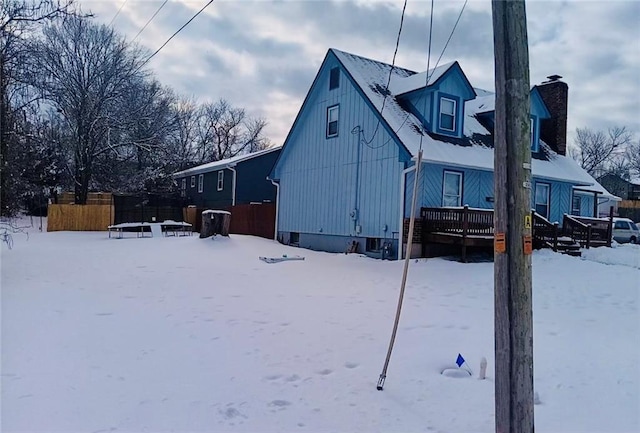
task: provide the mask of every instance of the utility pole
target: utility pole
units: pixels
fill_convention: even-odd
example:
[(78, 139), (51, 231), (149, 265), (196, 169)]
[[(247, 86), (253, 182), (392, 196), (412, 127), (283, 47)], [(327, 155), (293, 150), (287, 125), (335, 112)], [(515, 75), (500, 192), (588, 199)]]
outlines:
[(495, 215), (495, 260), (494, 264), (495, 300), (495, 413), (496, 433), (534, 433), (532, 295), (531, 264), (531, 163), (530, 140), (530, 96), (528, 48), (525, 6), (524, 0), (492, 0), (492, 8), (494, 39), (496, 102), (495, 109), (495, 154), (494, 165)]

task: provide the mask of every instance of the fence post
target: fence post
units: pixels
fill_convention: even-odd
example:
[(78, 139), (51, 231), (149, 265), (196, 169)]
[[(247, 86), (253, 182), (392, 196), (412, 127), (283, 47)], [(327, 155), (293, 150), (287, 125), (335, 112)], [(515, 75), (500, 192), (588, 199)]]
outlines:
[(587, 226), (587, 236), (586, 249), (588, 249), (590, 248), (592, 233), (592, 226), (593, 225), (589, 224)]
[(556, 222), (554, 222), (554, 236), (553, 251), (556, 252), (557, 252), (558, 248), (558, 238), (559, 228), (559, 224), (556, 220)]

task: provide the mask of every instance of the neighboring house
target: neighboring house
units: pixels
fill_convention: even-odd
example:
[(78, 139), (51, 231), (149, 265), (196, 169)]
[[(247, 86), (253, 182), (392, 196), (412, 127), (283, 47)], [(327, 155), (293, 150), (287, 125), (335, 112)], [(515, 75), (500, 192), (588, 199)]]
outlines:
[[(493, 169), (494, 160), (493, 139), (495, 94), (472, 87), (457, 61), (439, 66), (428, 72), (418, 73), (330, 48), (320, 68), (286, 139), (281, 153), (270, 175), (279, 184), (277, 232), (279, 241), (325, 251), (345, 251), (351, 242), (358, 241), (362, 250), (376, 254), (383, 245), (390, 245), (394, 255), (398, 254), (405, 219), (409, 217), (415, 165), (419, 149), (423, 148), (423, 164), (420, 175), (417, 215), (420, 207), (456, 207), (466, 205), (476, 208), (492, 209), (494, 200)], [(615, 199), (572, 159), (566, 156), (567, 85), (554, 75), (548, 81), (531, 89), (531, 132), (532, 166), (531, 207), (551, 221), (561, 221), (565, 213), (594, 217), (599, 202)]]
[(640, 200), (640, 176), (632, 176), (630, 180), (626, 180), (619, 176), (614, 174), (607, 174), (598, 178), (598, 182), (604, 186), (607, 190), (625, 200)]
[(280, 153), (281, 148), (277, 147), (205, 164), (175, 173), (173, 177), (177, 181), (181, 196), (185, 198), (188, 204), (203, 208), (218, 209), (235, 205), (255, 203), (276, 202), (276, 187), (266, 178)]

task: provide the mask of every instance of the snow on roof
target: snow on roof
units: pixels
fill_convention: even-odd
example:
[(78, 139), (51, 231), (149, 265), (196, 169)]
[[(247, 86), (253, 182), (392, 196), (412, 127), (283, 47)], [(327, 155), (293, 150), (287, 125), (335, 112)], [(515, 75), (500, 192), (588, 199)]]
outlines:
[[(495, 94), (486, 90), (474, 88), (478, 97), (465, 103), (464, 136), (463, 140), (427, 133), (418, 119), (411, 113), (403, 109), (398, 102), (396, 96), (410, 88), (408, 84), (404, 87), (399, 83), (410, 83), (420, 75), (425, 79), (425, 75), (387, 64), (338, 50), (332, 50), (376, 109), (380, 111), (384, 102), (383, 118), (409, 152), (416, 158), (421, 145), (423, 150), (423, 161), (428, 162), (493, 171), (494, 165), (494, 153), (491, 134), (477, 119), (477, 114), (494, 111), (495, 107)], [(556, 154), (542, 141), (543, 159), (532, 159), (532, 174), (537, 177), (565, 182), (569, 182), (601, 192), (605, 195), (614, 197), (570, 157)], [(436, 72), (443, 74), (450, 68), (453, 62), (436, 68), (430, 83), (435, 82)], [(388, 91), (385, 90), (391, 72), (391, 79)]]
[(221, 169), (232, 167), (241, 162), (276, 151), (281, 149), (281, 145), (263, 150), (247, 154), (238, 155), (234, 157), (208, 163), (177, 172), (172, 175), (174, 178), (204, 173)]
[(632, 170), (630, 172), (630, 183), (636, 185), (640, 185), (640, 172)]
[[(453, 66), (455, 62), (450, 62), (427, 71), (408, 76), (406, 77), (392, 76), (389, 89), (393, 94), (398, 95), (406, 93), (432, 85)], [(426, 84), (427, 76), (429, 77), (429, 82)]]

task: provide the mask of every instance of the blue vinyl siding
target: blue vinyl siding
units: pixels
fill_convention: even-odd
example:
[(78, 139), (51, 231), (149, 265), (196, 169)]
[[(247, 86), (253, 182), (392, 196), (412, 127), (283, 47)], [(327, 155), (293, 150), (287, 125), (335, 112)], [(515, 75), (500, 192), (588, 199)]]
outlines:
[[(419, 180), (419, 197), (417, 205), (416, 215), (419, 215), (419, 208), (423, 206), (428, 207), (442, 207), (443, 174), (445, 170), (449, 170), (463, 173), (462, 204), (475, 208), (493, 209), (493, 202), (486, 199), (494, 197), (493, 173), (488, 171), (446, 166), (438, 164), (424, 163), (421, 172)], [(534, 178), (533, 183), (531, 203), (532, 209), (534, 204), (535, 182), (542, 182), (550, 185), (550, 221), (562, 223), (563, 215), (571, 212), (572, 184), (548, 180)], [(414, 174), (413, 171), (406, 176), (405, 213), (407, 218), (410, 214)], [(582, 211), (584, 216), (592, 216), (593, 197), (583, 196)]]
[(177, 178), (178, 185), (181, 185), (182, 179), (186, 179), (187, 186), (185, 199), (189, 205), (194, 205), (201, 208), (221, 209), (232, 205), (232, 174), (228, 169), (223, 169), (224, 174), (223, 187), (221, 191), (217, 191), (218, 174), (218, 170), (203, 173), (203, 191), (198, 193), (198, 182), (199, 174), (195, 174), (195, 187), (190, 188), (191, 175), (184, 177)]
[(549, 221), (562, 224), (564, 214), (571, 214), (572, 196), (572, 184), (538, 178), (534, 178), (532, 183), (531, 206), (534, 207), (534, 200), (535, 184), (539, 182), (547, 184), (550, 186), (550, 200)]
[[(487, 201), (487, 197), (493, 197), (493, 173), (487, 171), (461, 168), (429, 163), (424, 163), (421, 172), (419, 180), (419, 198), (417, 206), (416, 214), (419, 214), (419, 207), (441, 207), (442, 203), (443, 181), (444, 171), (462, 172), (463, 178), (462, 197), (461, 204), (476, 208), (493, 209), (493, 202)], [(411, 196), (413, 189), (414, 172), (412, 171), (407, 176), (405, 207), (405, 216), (410, 216), (411, 200)]]
[[(328, 92), (330, 69), (340, 64), (330, 56), (325, 63), (289, 136), (272, 176), (280, 181), (280, 194), (278, 231), (341, 236), (353, 236), (391, 238), (398, 229), (400, 196), (400, 177), (408, 156), (381, 123), (378, 127), (378, 118), (346, 74), (342, 74), (339, 88)], [(327, 108), (340, 102), (339, 125), (339, 137), (326, 139), (325, 129)], [(367, 145), (361, 141), (360, 136), (373, 141)], [(357, 208), (357, 217), (353, 220), (351, 213)], [(360, 233), (356, 234), (356, 225), (361, 227)], [(361, 128), (362, 134), (357, 134), (357, 127)]]

